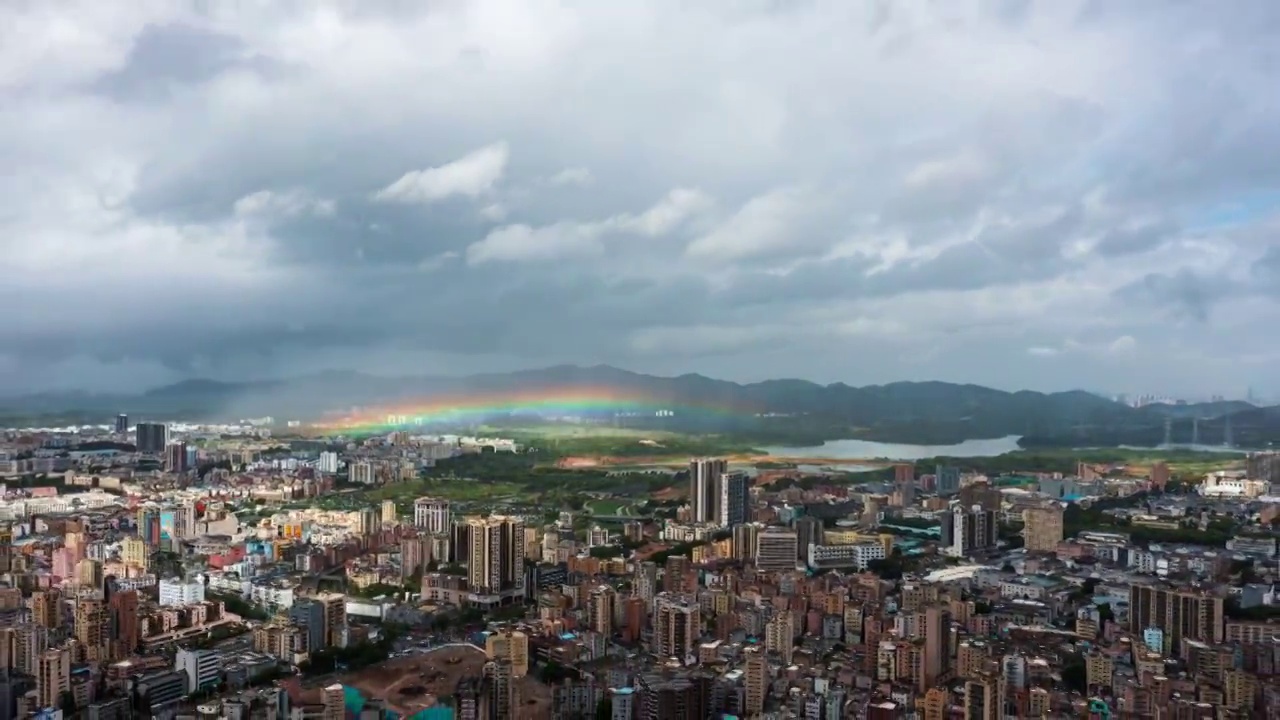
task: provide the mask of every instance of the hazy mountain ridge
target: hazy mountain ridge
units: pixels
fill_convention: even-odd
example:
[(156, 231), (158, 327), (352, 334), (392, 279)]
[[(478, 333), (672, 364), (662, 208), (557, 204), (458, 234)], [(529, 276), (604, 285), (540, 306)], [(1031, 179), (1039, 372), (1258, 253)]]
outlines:
[[(1204, 443), (1221, 443), (1230, 416), (1235, 444), (1260, 444), (1280, 439), (1280, 408), (1259, 408), (1239, 401), (1186, 405), (1152, 405), (1136, 409), (1082, 390), (1047, 393), (1027, 390), (1009, 392), (972, 384), (925, 381), (855, 387), (840, 383), (825, 385), (798, 379), (774, 379), (751, 383), (739, 383), (692, 374), (661, 378), (602, 365), (586, 367), (563, 365), (546, 368), (460, 377), (377, 377), (347, 372), (331, 372), (284, 381), (227, 382), (195, 379), (156, 388), (134, 395), (47, 393), (0, 400), (0, 416), (48, 415), (94, 417), (101, 423), (118, 411), (137, 419), (230, 419), (270, 415), (279, 419), (315, 419), (326, 413), (354, 408), (407, 407), (439, 397), (600, 388), (642, 396), (654, 403), (730, 410), (688, 429), (736, 431), (809, 438), (862, 437), (872, 439), (946, 443), (972, 438), (1024, 435), (1030, 445), (1157, 445), (1164, 440), (1165, 418), (1172, 418), (1172, 441), (1191, 442), (1193, 417), (1201, 418), (1195, 435)], [(791, 417), (759, 419), (759, 414), (777, 414)]]

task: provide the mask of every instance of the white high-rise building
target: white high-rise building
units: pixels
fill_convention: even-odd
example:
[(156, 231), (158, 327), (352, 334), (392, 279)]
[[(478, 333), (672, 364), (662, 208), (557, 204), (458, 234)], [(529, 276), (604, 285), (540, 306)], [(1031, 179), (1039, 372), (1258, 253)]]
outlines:
[(764, 572), (773, 572), (794, 570), (797, 564), (798, 552), (798, 539), (795, 530), (774, 526), (764, 528), (758, 533), (756, 539), (756, 568)]
[(336, 474), (339, 469), (339, 453), (326, 451), (320, 453), (317, 465), (318, 472), (332, 474)]
[(210, 649), (199, 649), (193, 650), (179, 649), (175, 657), (175, 670), (182, 672), (187, 676), (187, 693), (194, 693), (209, 688), (215, 687), (220, 683), (222, 654)]
[(159, 604), (163, 606), (182, 605), (203, 602), (205, 598), (205, 588), (203, 584), (198, 582), (187, 582), (174, 578), (159, 581), (158, 596)]
[(414, 525), (433, 534), (444, 534), (449, 532), (451, 528), (451, 514), (449, 500), (424, 497), (414, 501)]

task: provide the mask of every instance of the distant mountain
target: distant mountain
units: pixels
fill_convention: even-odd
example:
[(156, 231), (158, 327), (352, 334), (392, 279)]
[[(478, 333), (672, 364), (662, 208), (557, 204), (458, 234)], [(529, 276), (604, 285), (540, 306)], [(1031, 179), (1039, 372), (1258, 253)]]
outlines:
[(966, 439), (1022, 435), (1027, 446), (1157, 445), (1165, 440), (1166, 418), (1172, 443), (1221, 444), (1229, 426), (1235, 445), (1258, 447), (1280, 439), (1280, 408), (1259, 408), (1240, 402), (1130, 407), (1089, 392), (1007, 392), (977, 385), (936, 382), (902, 382), (862, 387), (787, 379), (741, 384), (693, 374), (661, 378), (606, 366), (584, 367), (565, 365), (533, 370), (462, 377), (418, 377), (384, 378), (346, 372), (325, 373), (287, 381), (236, 383), (192, 379), (136, 395), (42, 394), (0, 400), (0, 424), (16, 425), (15, 419), (40, 417), (52, 422), (105, 422), (118, 411), (137, 419), (231, 419), (269, 415), (279, 419), (316, 419), (328, 412), (427, 402), (442, 396), (499, 396), (510, 393), (587, 391), (602, 388), (681, 408), (717, 408), (715, 413), (682, 412), (675, 418), (627, 418), (627, 425), (741, 433), (777, 443), (815, 443), (825, 439), (852, 438), (947, 445)]

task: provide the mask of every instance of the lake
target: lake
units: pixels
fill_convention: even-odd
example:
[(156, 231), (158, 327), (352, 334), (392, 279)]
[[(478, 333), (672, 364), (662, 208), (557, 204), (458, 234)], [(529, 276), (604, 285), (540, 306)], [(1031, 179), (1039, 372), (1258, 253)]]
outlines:
[(883, 459), (899, 461), (911, 461), (938, 456), (963, 457), (986, 457), (999, 455), (1020, 449), (1017, 443), (1020, 436), (1013, 435), (1002, 438), (970, 440), (951, 445), (922, 445), (878, 442), (850, 439), (829, 441), (819, 446), (797, 447), (774, 446), (762, 448), (771, 456), (798, 458), (818, 458)]

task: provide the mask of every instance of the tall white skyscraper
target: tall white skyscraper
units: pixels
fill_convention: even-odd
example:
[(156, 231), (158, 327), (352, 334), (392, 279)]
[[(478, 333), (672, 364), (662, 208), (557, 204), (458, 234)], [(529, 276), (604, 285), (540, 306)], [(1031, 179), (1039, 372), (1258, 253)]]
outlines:
[(697, 459), (690, 462), (689, 472), (690, 476), (690, 500), (692, 511), (692, 519), (696, 522), (713, 523), (719, 520), (718, 504), (720, 499), (720, 477), (727, 472), (727, 461), (720, 459)]
[(335, 452), (326, 451), (319, 454), (317, 468), (320, 472), (330, 474), (336, 474), (339, 469), (339, 455)]
[(435, 498), (423, 497), (414, 501), (414, 525), (433, 534), (443, 534), (449, 532), (451, 524), (450, 507), (449, 501)]

